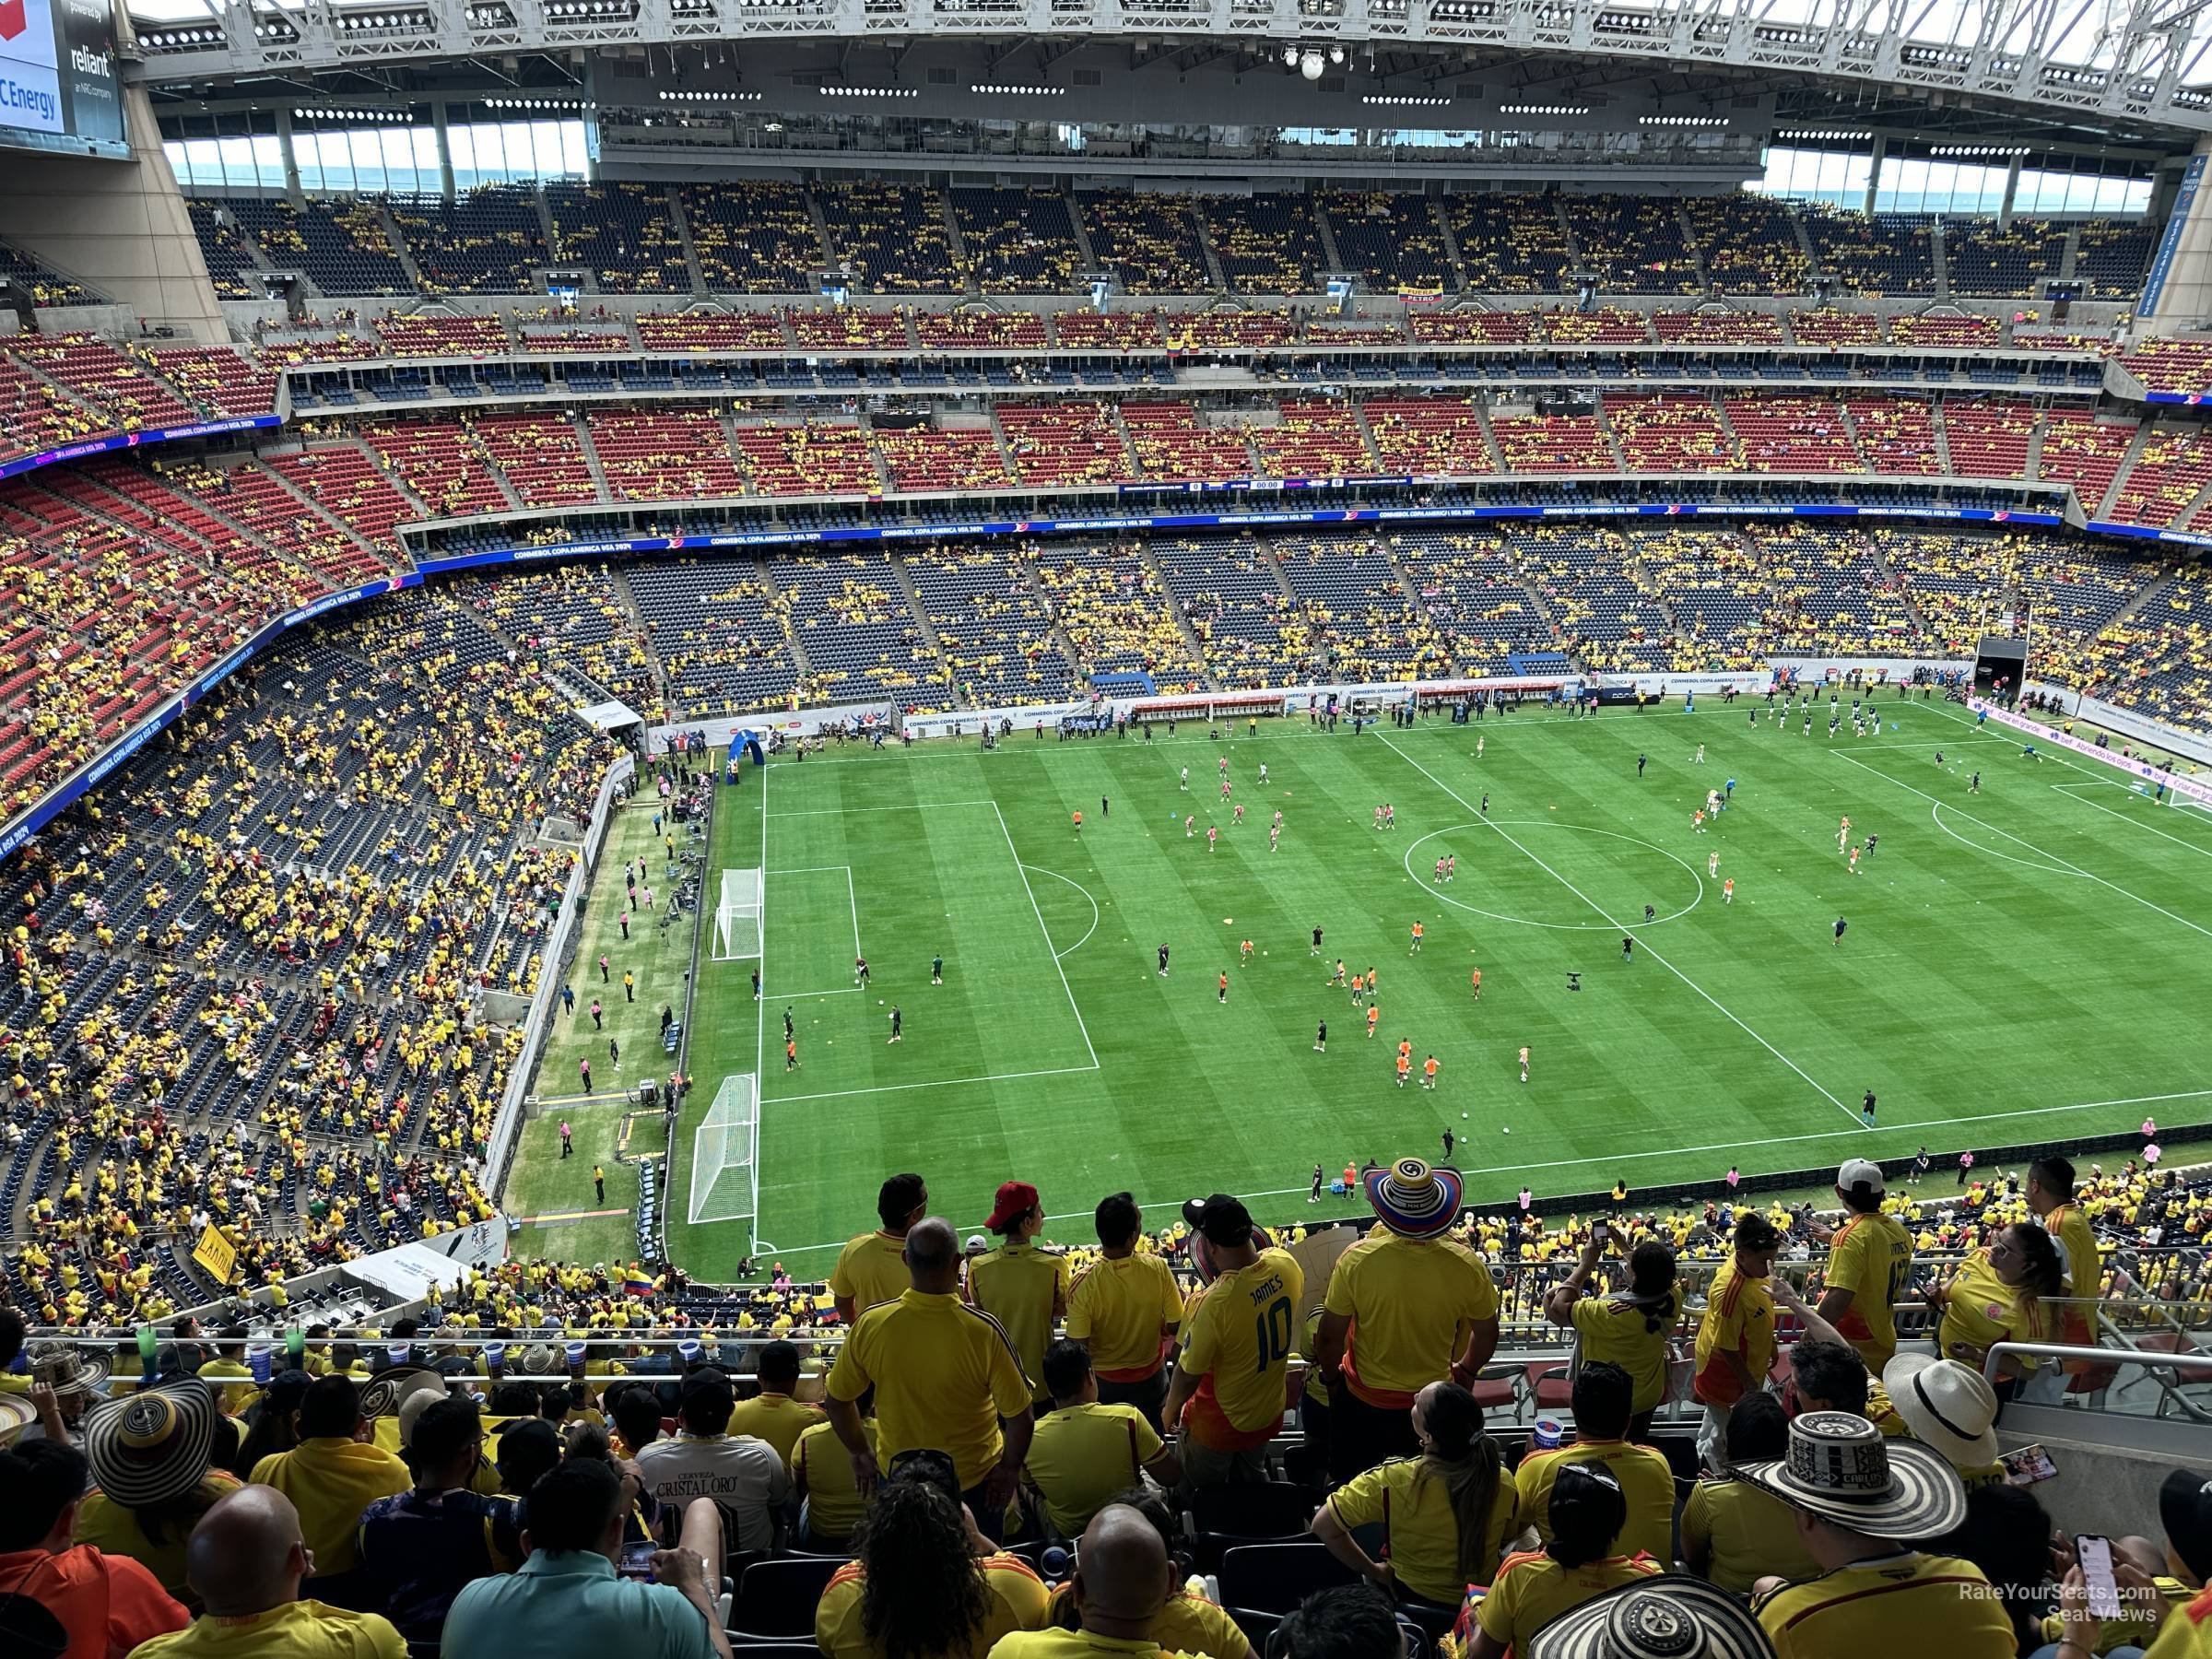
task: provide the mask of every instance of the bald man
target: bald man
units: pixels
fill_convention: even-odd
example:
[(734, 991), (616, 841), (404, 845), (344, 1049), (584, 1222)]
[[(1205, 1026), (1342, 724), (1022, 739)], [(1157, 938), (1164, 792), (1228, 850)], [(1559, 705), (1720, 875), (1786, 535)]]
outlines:
[(408, 1659), (406, 1643), (394, 1625), (377, 1614), (357, 1613), (299, 1597), (300, 1582), (312, 1571), (312, 1556), (303, 1541), (299, 1513), (286, 1495), (267, 1486), (250, 1486), (226, 1495), (206, 1512), (193, 1531), (187, 1548), (187, 1577), (205, 1611), (188, 1629), (144, 1642), (134, 1653), (155, 1659), (206, 1659), (230, 1653), (316, 1655), (316, 1659)]
[[(1033, 1388), (1002, 1324), (959, 1296), (961, 1256), (959, 1236), (946, 1219), (931, 1217), (912, 1226), (902, 1251), (912, 1284), (897, 1299), (863, 1311), (828, 1378), (826, 1406), (833, 1428), (848, 1452), (862, 1495), (872, 1493), (882, 1464), (913, 1450), (941, 1450), (953, 1459), (964, 1499), (987, 1539), (996, 1544), (1031, 1439)], [(856, 1402), (874, 1387), (877, 1441), (871, 1447)]]
[(1072, 1590), (1081, 1622), (1080, 1632), (1051, 1629), (1010, 1633), (993, 1645), (988, 1659), (1096, 1659), (1100, 1649), (1089, 1637), (1113, 1641), (1113, 1659), (1149, 1659), (1165, 1653), (1150, 1636), (1155, 1622), (1176, 1586), (1167, 1549), (1157, 1528), (1135, 1509), (1124, 1504), (1111, 1504), (1098, 1512), (1082, 1535)]

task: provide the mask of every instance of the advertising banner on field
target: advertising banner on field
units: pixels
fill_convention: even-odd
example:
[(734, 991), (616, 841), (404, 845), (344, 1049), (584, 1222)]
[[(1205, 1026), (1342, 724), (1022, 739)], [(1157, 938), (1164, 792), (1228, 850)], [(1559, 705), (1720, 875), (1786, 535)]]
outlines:
[(2212, 785), (2178, 777), (2154, 763), (2124, 755), (2015, 712), (1981, 698), (1969, 698), (1967, 706), (1977, 715), (2012, 729), (2038, 747), (2047, 744), (2094, 760), (2136, 778), (2154, 789), (2162, 786), (2183, 798), (2212, 806)]

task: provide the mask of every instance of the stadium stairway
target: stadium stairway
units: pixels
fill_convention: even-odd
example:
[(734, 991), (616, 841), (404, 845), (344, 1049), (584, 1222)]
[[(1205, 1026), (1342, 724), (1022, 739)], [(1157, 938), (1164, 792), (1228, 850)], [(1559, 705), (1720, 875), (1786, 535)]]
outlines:
[(684, 212), (680, 190), (672, 184), (665, 193), (670, 218), (677, 229), (686, 265), (687, 275), (692, 295), (706, 295), (709, 290), (688, 216)]
[[(935, 683), (950, 688), (958, 687), (959, 681), (954, 665), (935, 628), (928, 606), (918, 589), (903, 557), (893, 551), (887, 556), (887, 562), (897, 582), (900, 592), (912, 618), (916, 632), (934, 656), (939, 672)], [(1070, 662), (1077, 660), (1071, 655)]]
[(931, 194), (938, 216), (947, 233), (949, 251), (956, 269), (961, 273), (963, 291), (971, 297), (980, 298), (982, 293), (975, 263), (969, 253), (948, 190), (931, 189)]
[(1207, 654), (1204, 644), (1177, 597), (1167, 571), (1160, 562), (1152, 537), (1144, 537), (1134, 546), (1136, 557), (1142, 561), (1167, 612), (1174, 620), (1191, 661), (1195, 665), (1206, 689), (1220, 689), (1207, 665)]
[(1341, 254), (1326, 213), (1323, 211), (1318, 194), (1309, 192), (1306, 198), (1306, 209), (1316, 228), (1319, 242), (1327, 262), (1327, 270), (1343, 271), (1348, 268)]
[(1678, 201), (1675, 207), (1675, 216), (1681, 233), (1682, 245), (1690, 255), (1699, 291), (1709, 296), (1714, 289), (1701, 247), (1686, 208)]
[(408, 281), (410, 289), (418, 295), (426, 291), (423, 277), (386, 198), (378, 197), (375, 206), (380, 228)]
[(2124, 492), (2126, 482), (2153, 436), (2154, 422), (2147, 419), (2137, 422), (2125, 453), (2096, 507), (2092, 509), (2084, 503), (2084, 513), (2090, 519), (2107, 519)]
[(1939, 397), (1930, 401), (1930, 423), (1934, 437), (1936, 453), (1943, 472), (1947, 475), (1955, 473), (1943, 410), (1945, 406)]
[(1218, 252), (1214, 243), (1196, 195), (1193, 196), (1182, 204), (1182, 211), (1189, 215), (1195, 227), (1197, 242), (1205, 260), (1209, 280), (1216, 293), (1229, 292), (1230, 285)]
[(1632, 471), (1618, 436), (1606, 416), (1602, 397), (1595, 401), (1594, 414), (1597, 429), (1604, 438), (1617, 468), (1624, 474)]

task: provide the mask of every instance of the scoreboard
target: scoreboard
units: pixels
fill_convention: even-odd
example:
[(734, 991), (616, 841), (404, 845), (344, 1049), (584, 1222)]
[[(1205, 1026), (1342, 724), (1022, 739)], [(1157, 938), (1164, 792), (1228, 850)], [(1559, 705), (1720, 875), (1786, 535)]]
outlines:
[(128, 158), (111, 0), (0, 0), (0, 146), (61, 154)]

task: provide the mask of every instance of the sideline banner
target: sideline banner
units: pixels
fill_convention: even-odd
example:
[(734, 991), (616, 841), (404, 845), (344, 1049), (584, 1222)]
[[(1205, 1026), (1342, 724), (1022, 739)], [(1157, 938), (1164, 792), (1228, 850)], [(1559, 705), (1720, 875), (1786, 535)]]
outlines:
[(2164, 769), (2140, 759), (2123, 756), (2088, 741), (2029, 718), (1976, 696), (1968, 700), (1969, 710), (2016, 731), (2038, 744), (2049, 743), (2129, 774), (2155, 787), (2162, 785), (2173, 793), (2206, 806), (2212, 806), (2212, 786), (2177, 777)]

